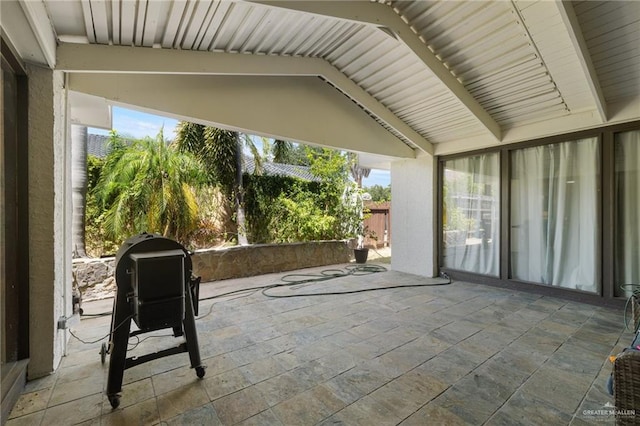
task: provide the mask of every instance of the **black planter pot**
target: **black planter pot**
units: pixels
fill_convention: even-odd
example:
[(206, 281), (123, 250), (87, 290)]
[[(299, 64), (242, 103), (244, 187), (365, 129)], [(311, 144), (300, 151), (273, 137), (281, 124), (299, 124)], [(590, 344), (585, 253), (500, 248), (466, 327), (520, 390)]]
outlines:
[(354, 255), (356, 263), (361, 264), (367, 263), (366, 262), (368, 257), (368, 253), (369, 249), (367, 248), (357, 248), (355, 249), (354, 250)]

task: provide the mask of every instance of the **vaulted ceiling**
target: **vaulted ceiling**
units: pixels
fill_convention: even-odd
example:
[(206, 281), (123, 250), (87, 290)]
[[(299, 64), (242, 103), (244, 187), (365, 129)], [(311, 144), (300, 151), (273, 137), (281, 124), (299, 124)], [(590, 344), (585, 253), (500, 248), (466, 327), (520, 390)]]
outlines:
[[(246, 79), (262, 76), (285, 79), (298, 78), (319, 78), (325, 90), (336, 90), (398, 141), (416, 151), (440, 154), (461, 151), (640, 119), (640, 2), (632, 1), (333, 1), (55, 0), (33, 1), (19, 0), (20, 5), (41, 47), (41, 55), (32, 59), (71, 73), (115, 73), (236, 77), (239, 86)], [(12, 40), (18, 49), (28, 40)]]

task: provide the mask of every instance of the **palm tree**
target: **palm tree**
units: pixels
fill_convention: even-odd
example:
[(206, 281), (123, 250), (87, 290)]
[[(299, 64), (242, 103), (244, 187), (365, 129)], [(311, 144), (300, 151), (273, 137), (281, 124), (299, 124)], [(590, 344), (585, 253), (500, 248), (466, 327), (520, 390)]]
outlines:
[(274, 140), (272, 149), (273, 155), (273, 161), (277, 163), (281, 163), (290, 164), (292, 151), (293, 151), (293, 145), (291, 142), (277, 139)]
[(318, 147), (313, 147), (302, 144), (292, 142), (279, 139), (274, 139), (271, 144), (267, 138), (263, 138), (263, 144), (264, 158), (271, 158), (273, 162), (277, 163), (304, 166), (309, 166), (311, 162), (308, 156), (309, 149), (318, 154), (322, 152), (322, 148)]
[(117, 239), (123, 239), (133, 234), (145, 231), (159, 233), (184, 242), (197, 226), (198, 210), (193, 187), (202, 183), (202, 167), (190, 154), (181, 153), (166, 144), (162, 128), (155, 139), (147, 138), (136, 141), (129, 148), (118, 142), (117, 135), (112, 134), (112, 151), (108, 157), (95, 190), (98, 201), (104, 209), (104, 224), (107, 235)]
[(358, 188), (362, 188), (362, 179), (368, 177), (372, 169), (369, 168), (361, 167), (359, 163), (359, 159), (358, 154), (349, 151), (348, 156), (349, 166), (351, 174), (354, 179), (356, 183)]
[(72, 168), (71, 172), (72, 190), (72, 235), (73, 257), (86, 257), (85, 242), (85, 217), (86, 203), (87, 181), (87, 127), (79, 125), (72, 125), (71, 130), (71, 142)]
[(252, 153), (256, 164), (256, 172), (260, 170), (260, 155), (255, 145), (248, 136), (235, 132), (189, 122), (182, 121), (178, 124), (176, 138), (174, 142), (180, 151), (187, 151), (196, 155), (201, 161), (207, 170), (210, 183), (219, 186), (227, 201), (227, 217), (235, 216), (235, 221), (229, 220), (234, 228), (232, 234), (237, 235), (238, 244), (247, 245), (243, 196), (242, 175), (243, 144), (247, 146)]

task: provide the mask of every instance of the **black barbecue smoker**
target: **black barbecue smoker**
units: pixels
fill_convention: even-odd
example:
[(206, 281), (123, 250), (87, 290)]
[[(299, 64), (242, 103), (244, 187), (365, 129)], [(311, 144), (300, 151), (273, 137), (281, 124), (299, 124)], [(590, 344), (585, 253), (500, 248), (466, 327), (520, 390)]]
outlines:
[[(117, 253), (115, 274), (117, 291), (113, 309), (109, 346), (103, 344), (101, 352), (102, 363), (105, 363), (106, 354), (110, 353), (110, 360), (107, 387), (107, 396), (112, 407), (117, 408), (120, 402), (124, 370), (161, 357), (188, 352), (191, 365), (195, 370), (197, 377), (202, 378), (205, 374), (205, 367), (201, 364), (194, 316), (198, 314), (198, 305), (200, 277), (192, 277), (192, 261), (189, 253), (181, 244), (159, 235), (144, 233), (127, 239)], [(174, 337), (184, 336), (184, 342), (175, 347), (140, 356), (127, 358), (127, 345), (130, 337), (164, 328), (172, 328)], [(131, 331), (131, 319), (139, 329)]]

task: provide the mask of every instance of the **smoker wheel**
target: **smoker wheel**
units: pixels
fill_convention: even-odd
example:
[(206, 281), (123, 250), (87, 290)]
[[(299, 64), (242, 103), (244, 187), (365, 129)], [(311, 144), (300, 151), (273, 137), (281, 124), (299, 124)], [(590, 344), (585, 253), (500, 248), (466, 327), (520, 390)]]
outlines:
[(108, 398), (111, 405), (113, 409), (119, 408), (118, 407), (120, 403), (120, 396), (118, 395), (108, 395)]
[(100, 349), (101, 363), (105, 365), (106, 355), (108, 351), (107, 352), (107, 347), (106, 343), (102, 343), (101, 350)]
[(196, 372), (198, 378), (203, 378), (205, 375), (205, 371), (204, 367), (200, 366), (195, 368)]

